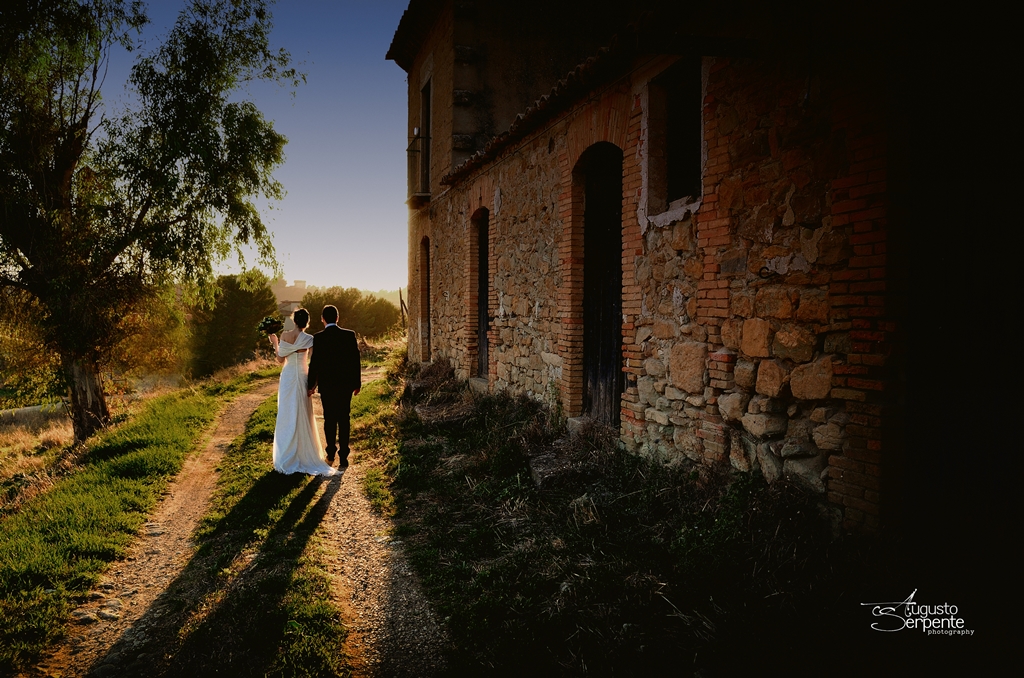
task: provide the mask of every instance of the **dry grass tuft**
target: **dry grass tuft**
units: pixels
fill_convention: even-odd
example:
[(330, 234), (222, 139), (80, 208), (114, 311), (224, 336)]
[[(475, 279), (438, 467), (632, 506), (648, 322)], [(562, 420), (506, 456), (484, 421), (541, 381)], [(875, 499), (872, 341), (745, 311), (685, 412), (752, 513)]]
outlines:
[(275, 361), (268, 358), (259, 358), (243, 363), (229, 367), (220, 369), (204, 381), (213, 382), (227, 382), (242, 376), (268, 369), (276, 367)]
[(28, 474), (36, 471), (44, 466), (49, 456), (47, 452), (70, 445), (73, 441), (73, 431), (71, 422), (66, 413), (61, 410), (37, 411), (20, 410), (10, 423), (0, 424), (0, 483), (17, 474)]
[(14, 512), (26, 501), (51, 489), (55, 482), (76, 465), (81, 448), (74, 445), (72, 424), (66, 414), (60, 413), (47, 422), (46, 417), (33, 414), (29, 423), (18, 423), (0, 427), (0, 515)]

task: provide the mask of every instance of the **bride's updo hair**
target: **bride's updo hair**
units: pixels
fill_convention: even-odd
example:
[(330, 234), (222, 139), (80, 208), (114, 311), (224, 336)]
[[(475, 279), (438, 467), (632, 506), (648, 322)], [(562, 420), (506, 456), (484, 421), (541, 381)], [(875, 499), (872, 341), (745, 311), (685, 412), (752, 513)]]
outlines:
[(292, 316), (293, 321), (298, 329), (303, 329), (308, 326), (310, 316), (308, 311), (302, 307), (294, 311)]

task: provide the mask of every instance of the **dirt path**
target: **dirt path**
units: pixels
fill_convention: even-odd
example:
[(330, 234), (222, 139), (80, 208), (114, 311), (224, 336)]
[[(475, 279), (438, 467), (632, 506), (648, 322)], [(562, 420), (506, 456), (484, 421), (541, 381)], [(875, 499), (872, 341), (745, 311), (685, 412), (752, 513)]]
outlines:
[[(182, 571), (194, 552), (190, 536), (206, 511), (217, 480), (216, 465), (232, 440), (243, 432), (246, 421), (259, 404), (276, 392), (277, 381), (271, 381), (236, 399), (222, 414), (203, 452), (190, 458), (132, 547), (127, 558), (113, 564), (87, 602), (74, 611), (67, 638), (25, 676), (96, 676), (145, 675), (147, 664), (147, 626), (158, 632), (163, 612), (157, 600)], [(390, 523), (373, 511), (361, 490), (363, 468), (352, 463), (339, 480), (321, 483), (318, 493), (333, 491), (324, 520), (318, 530), (325, 568), (332, 577), (334, 598), (350, 631), (346, 646), (355, 676), (432, 676), (443, 672), (442, 651), (446, 641), (397, 542), (389, 537)], [(364, 371), (364, 383), (379, 376), (379, 370)], [(314, 398), (318, 421), (322, 421), (319, 397)]]
[(372, 510), (360, 487), (364, 469), (355, 463), (347, 469), (339, 490), (333, 499), (324, 522), (318, 533), (328, 555), (324, 564), (334, 584), (335, 600), (343, 611), (349, 633), (345, 650), (352, 659), (353, 675), (387, 678), (409, 676), (436, 676), (443, 672), (442, 652), (446, 642), (442, 628), (422, 594), (418, 580), (406, 560), (400, 542), (389, 536), (390, 522)]
[[(326, 551), (324, 567), (331, 577), (336, 604), (342, 610), (349, 633), (345, 648), (355, 677), (396, 678), (407, 676), (430, 677), (443, 672), (442, 650), (446, 641), (443, 631), (423, 595), (417, 578), (409, 566), (399, 541), (390, 537), (391, 523), (373, 510), (362, 490), (363, 467), (354, 462), (345, 470), (340, 487), (332, 499), (323, 523), (317, 533)], [(366, 383), (380, 377), (382, 368), (363, 370), (362, 381)], [(317, 395), (313, 400), (319, 426), (322, 421), (322, 408)]]
[(72, 613), (73, 623), (64, 642), (36, 667), (41, 675), (80, 676), (102, 660), (94, 673), (99, 676), (117, 675), (119, 667), (146, 660), (145, 658), (112, 656), (109, 651), (141, 618), (157, 598), (179, 574), (192, 555), (191, 535), (208, 508), (209, 499), (216, 484), (216, 465), (234, 438), (241, 434), (249, 417), (262, 401), (276, 392), (277, 384), (273, 379), (234, 400), (220, 416), (211, 437), (200, 454), (189, 457), (177, 478), (170, 484), (164, 497), (124, 560), (115, 562), (87, 601)]

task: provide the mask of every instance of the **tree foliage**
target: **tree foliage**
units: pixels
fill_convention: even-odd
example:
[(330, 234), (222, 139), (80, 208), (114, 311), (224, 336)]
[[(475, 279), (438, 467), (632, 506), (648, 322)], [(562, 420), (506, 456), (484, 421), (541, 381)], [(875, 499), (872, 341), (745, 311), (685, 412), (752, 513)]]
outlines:
[(236, 275), (220, 276), (217, 281), (218, 292), (216, 302), (212, 308), (200, 307), (194, 311), (192, 321), (193, 343), (193, 355), (192, 370), (194, 376), (205, 377), (222, 368), (231, 366), (253, 358), (260, 347), (267, 344), (267, 338), (255, 329), (259, 321), (266, 316), (277, 314), (276, 298), (270, 288), (267, 278), (257, 273), (252, 273), (244, 278)]
[(184, 374), (190, 359), (190, 333), (186, 307), (178, 290), (170, 286), (156, 290), (124, 310), (124, 315), (120, 320), (119, 338), (100, 364), (104, 370), (120, 376), (140, 376), (148, 374)]
[(62, 394), (59, 377), (60, 365), (58, 356), (47, 350), (41, 339), (41, 329), (38, 322), (41, 312), (38, 302), (24, 291), (12, 288), (0, 288), (0, 409), (19, 407), (57, 400)]
[[(48, 347), (42, 339), (44, 335), (39, 320), (44, 312), (38, 301), (23, 291), (13, 288), (0, 288), (0, 408), (17, 407), (58, 400), (67, 393), (62, 379), (60, 356)], [(105, 382), (111, 377), (118, 378), (151, 374), (183, 374), (189, 359), (189, 331), (182, 302), (173, 288), (159, 290), (137, 301), (133, 307), (122, 308), (117, 339), (112, 342), (110, 351), (99, 364)]]
[(0, 8), (0, 285), (21, 290), (38, 303), (40, 341), (60, 357), (62, 381), (70, 388), (76, 439), (85, 438), (109, 419), (98, 373), (100, 364), (114, 352), (130, 308), (175, 281), (189, 295), (211, 295), (215, 264), (244, 245), (255, 245), (262, 263), (274, 266), (272, 242), (253, 202), (253, 197), (281, 198), (282, 188), (270, 173), (283, 160), (284, 139), (250, 101), (239, 101), (238, 88), (254, 78), (298, 83), (287, 52), (270, 49), (271, 18), (265, 0), (191, 0), (161, 45), (137, 59), (128, 82), (133, 102), (118, 116), (108, 116), (102, 105), (101, 88), (111, 50), (118, 46), (132, 50), (140, 45), (138, 31), (147, 22), (142, 3), (122, 0), (13, 0)]
[(313, 333), (323, 330), (321, 315), (324, 305), (334, 305), (339, 311), (338, 324), (354, 331), (359, 335), (370, 338), (379, 336), (391, 329), (399, 322), (400, 312), (394, 304), (384, 299), (380, 299), (371, 294), (364, 296), (361, 291), (355, 288), (330, 287), (311, 290), (302, 297), (301, 305), (310, 312), (310, 325), (306, 331)]

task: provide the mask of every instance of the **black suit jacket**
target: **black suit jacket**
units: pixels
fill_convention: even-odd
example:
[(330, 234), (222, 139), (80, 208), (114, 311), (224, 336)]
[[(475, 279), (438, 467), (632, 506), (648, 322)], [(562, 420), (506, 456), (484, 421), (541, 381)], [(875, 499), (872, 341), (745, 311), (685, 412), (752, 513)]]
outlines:
[(319, 388), (320, 394), (333, 395), (350, 394), (361, 386), (360, 355), (354, 331), (331, 326), (314, 335), (313, 348), (308, 370), (308, 389)]

